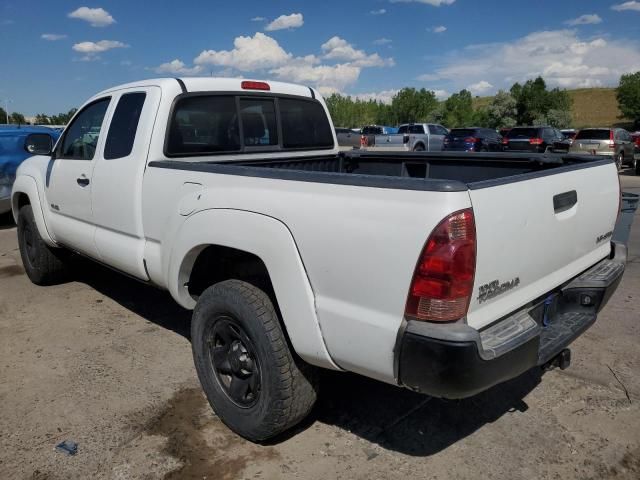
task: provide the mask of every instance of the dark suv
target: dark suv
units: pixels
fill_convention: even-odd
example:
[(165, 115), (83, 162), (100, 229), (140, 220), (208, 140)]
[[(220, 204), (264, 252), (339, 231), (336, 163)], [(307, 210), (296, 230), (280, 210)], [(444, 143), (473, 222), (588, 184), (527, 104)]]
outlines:
[(539, 153), (552, 152), (565, 153), (569, 151), (570, 143), (557, 128), (542, 126), (535, 126), (533, 127), (513, 127), (502, 140), (503, 150), (511, 152), (526, 152)]
[(472, 127), (468, 128), (455, 128), (450, 130), (449, 134), (445, 136), (443, 144), (443, 150), (448, 151), (473, 151), (477, 152), (502, 151), (501, 142), (502, 137), (494, 130), (486, 128)]

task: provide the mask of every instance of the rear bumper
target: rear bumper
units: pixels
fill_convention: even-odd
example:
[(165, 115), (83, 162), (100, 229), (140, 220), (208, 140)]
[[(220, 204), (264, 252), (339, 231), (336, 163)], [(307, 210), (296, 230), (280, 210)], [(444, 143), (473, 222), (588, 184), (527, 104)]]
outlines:
[(597, 314), (605, 305), (619, 284), (625, 268), (627, 253), (624, 244), (612, 243), (614, 257), (603, 260), (558, 289), (551, 292), (542, 299), (480, 331), (463, 324), (442, 325), (410, 320), (399, 333), (395, 351), (396, 373), (399, 383), (413, 390), (437, 397), (456, 399), (472, 396), (497, 384), (513, 378), (536, 366), (542, 366), (548, 363), (595, 322)]

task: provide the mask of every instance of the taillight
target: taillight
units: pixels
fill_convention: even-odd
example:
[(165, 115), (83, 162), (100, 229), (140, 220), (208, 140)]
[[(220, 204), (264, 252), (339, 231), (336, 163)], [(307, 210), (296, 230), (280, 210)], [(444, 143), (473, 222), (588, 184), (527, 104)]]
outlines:
[(474, 137), (468, 137), (464, 139), (465, 144), (466, 143), (474, 143), (478, 142), (478, 139)]
[(431, 233), (422, 251), (412, 279), (405, 310), (405, 316), (419, 320), (437, 322), (455, 321), (462, 318), (466, 315), (472, 295), (476, 260), (476, 237), (474, 216), (472, 209), (465, 209), (452, 214), (444, 219)]
[(445, 137), (443, 141), (445, 144), (449, 144), (451, 140), (450, 139), (449, 137)]
[(543, 139), (541, 138), (532, 138), (528, 140), (531, 145), (539, 145), (543, 144)]
[(367, 147), (368, 145), (368, 140), (366, 135), (361, 135), (360, 142), (361, 147)]
[(609, 141), (610, 141), (609, 148), (614, 149), (616, 148), (613, 130), (610, 130), (610, 134)]
[(270, 90), (270, 86), (269, 84), (265, 82), (255, 81), (242, 81), (241, 84), (241, 89), (262, 90), (268, 91)]
[(509, 143), (509, 139), (507, 137), (503, 137), (502, 139), (502, 143), (503, 145), (507, 145)]

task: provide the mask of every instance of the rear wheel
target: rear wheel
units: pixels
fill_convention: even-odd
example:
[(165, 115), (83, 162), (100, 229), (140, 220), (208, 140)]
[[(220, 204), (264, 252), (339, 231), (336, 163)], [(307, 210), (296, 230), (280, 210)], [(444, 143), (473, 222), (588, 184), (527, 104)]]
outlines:
[(618, 171), (620, 171), (621, 170), (624, 163), (624, 153), (622, 152), (620, 152), (616, 157), (615, 161)]
[(310, 411), (315, 403), (317, 391), (316, 370), (292, 354), (272, 303), (264, 292), (250, 284), (237, 280), (227, 280), (206, 289), (200, 297), (193, 314), (191, 329), (192, 349), (197, 373), (208, 400), (216, 414), (231, 430), (252, 441), (263, 441), (284, 431), (301, 421)]
[(420, 143), (415, 146), (413, 150), (415, 152), (421, 151), (425, 151), (425, 149), (424, 145)]
[(640, 175), (640, 161), (636, 158), (634, 158), (634, 163), (633, 163), (635, 175)]
[(19, 211), (17, 226), (18, 240), (21, 257), (27, 275), (34, 284), (41, 285), (49, 285), (63, 281), (68, 272), (66, 262), (69, 256), (69, 252), (62, 249), (49, 247), (41, 238), (37, 228), (31, 205), (24, 205)]

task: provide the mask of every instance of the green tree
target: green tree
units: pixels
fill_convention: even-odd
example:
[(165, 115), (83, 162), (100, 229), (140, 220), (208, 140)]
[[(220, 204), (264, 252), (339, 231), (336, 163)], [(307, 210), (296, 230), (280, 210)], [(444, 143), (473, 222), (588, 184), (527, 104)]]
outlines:
[(439, 105), (434, 93), (423, 88), (417, 91), (415, 88), (403, 88), (392, 98), (391, 109), (392, 116), (395, 121), (393, 123), (425, 122), (429, 117), (430, 113), (434, 111)]
[(616, 97), (622, 114), (622, 118), (631, 118), (636, 126), (640, 126), (640, 71), (630, 74), (626, 74), (621, 76), (619, 85), (616, 91)]
[(43, 114), (37, 114), (35, 117), (35, 123), (38, 125), (45, 125), (49, 124), (49, 119), (47, 115)]
[(515, 98), (512, 94), (503, 90), (499, 90), (488, 106), (486, 111), (487, 119), (486, 125), (491, 128), (512, 127), (517, 124), (517, 107)]
[(570, 111), (559, 109), (551, 109), (545, 114), (541, 114), (533, 120), (534, 125), (548, 125), (557, 128), (567, 128), (571, 126), (573, 120)]
[(7, 123), (7, 115), (5, 110), (1, 107), (0, 108), (0, 124), (4, 124)]
[(50, 125), (66, 125), (70, 120), (73, 116), (77, 110), (76, 108), (72, 108), (66, 113), (61, 113), (57, 115), (52, 115), (50, 118)]
[(516, 119), (518, 124), (525, 125), (530, 125), (534, 124), (536, 120), (546, 117), (550, 110), (556, 110), (569, 112), (571, 108), (571, 99), (566, 91), (555, 88), (552, 90), (547, 90), (546, 83), (542, 77), (537, 77), (536, 79), (527, 81), (523, 86), (517, 83), (512, 86), (510, 92), (516, 101)]
[(475, 114), (473, 107), (473, 102), (471, 93), (468, 90), (464, 89), (452, 95), (444, 102), (444, 124), (449, 128), (453, 128), (471, 126), (474, 124)]
[(26, 124), (26, 120), (23, 114), (16, 112), (14, 112), (10, 114), (10, 123), (23, 125)]

